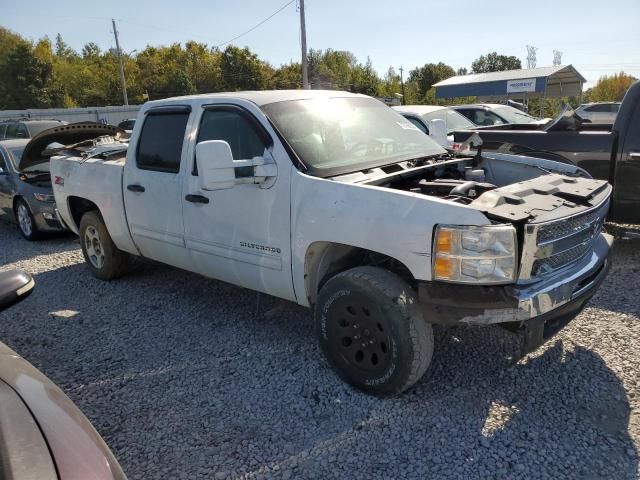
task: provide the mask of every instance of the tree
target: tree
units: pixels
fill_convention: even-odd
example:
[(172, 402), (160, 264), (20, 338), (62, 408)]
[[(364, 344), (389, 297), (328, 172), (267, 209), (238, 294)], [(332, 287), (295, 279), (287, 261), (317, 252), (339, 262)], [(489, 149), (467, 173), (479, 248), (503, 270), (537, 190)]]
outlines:
[(467, 75), (468, 73), (468, 69), (466, 67), (462, 67), (457, 70), (457, 75), (460, 76)]
[(415, 84), (418, 98), (421, 103), (424, 103), (424, 98), (429, 90), (433, 87), (434, 84), (456, 75), (455, 70), (451, 67), (441, 62), (437, 64), (429, 63), (423, 66), (409, 71), (408, 83)]
[(629, 87), (638, 79), (621, 71), (620, 73), (609, 76), (602, 76), (594, 87), (588, 90), (587, 94), (589, 102), (612, 101), (621, 101)]
[(230, 45), (227, 46), (222, 54), (221, 63), (221, 68), (223, 80), (223, 88), (228, 91), (247, 90), (257, 90), (264, 89), (267, 83), (268, 77), (264, 62), (259, 59), (256, 54), (251, 52), (248, 48), (241, 48)]
[(0, 68), (0, 84), (3, 84), (3, 95), (0, 99), (0, 108), (9, 109), (22, 109), (32, 107), (46, 108), (52, 106), (51, 93), (49, 89), (53, 69), (52, 64), (47, 58), (47, 46), (43, 43), (39, 43), (35, 48), (27, 42), (20, 42), (7, 57), (5, 62)]
[(472, 63), (472, 73), (484, 73), (520, 69), (522, 68), (521, 62), (516, 56), (510, 56), (500, 55), (496, 52), (493, 52), (486, 55), (482, 55)]
[(63, 40), (62, 35), (58, 33), (56, 37), (55, 46), (55, 53), (56, 57), (68, 59), (69, 58), (77, 57), (77, 53)]

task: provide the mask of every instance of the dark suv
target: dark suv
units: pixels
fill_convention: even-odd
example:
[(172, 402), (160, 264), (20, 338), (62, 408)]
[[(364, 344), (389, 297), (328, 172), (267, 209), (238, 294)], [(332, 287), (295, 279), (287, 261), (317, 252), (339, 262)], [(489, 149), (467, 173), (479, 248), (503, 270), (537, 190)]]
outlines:
[(33, 137), (42, 131), (68, 123), (60, 120), (38, 120), (22, 119), (20, 120), (12, 120), (0, 121), (0, 140), (11, 139), (27, 139)]

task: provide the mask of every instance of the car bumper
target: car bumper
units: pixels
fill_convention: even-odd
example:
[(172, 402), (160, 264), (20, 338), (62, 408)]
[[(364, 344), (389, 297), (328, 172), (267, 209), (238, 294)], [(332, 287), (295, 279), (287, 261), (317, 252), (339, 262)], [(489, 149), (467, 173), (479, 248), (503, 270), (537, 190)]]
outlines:
[(48, 204), (44, 205), (40, 204), (31, 206), (36, 225), (39, 231), (46, 232), (56, 232), (63, 231), (64, 228), (56, 212), (55, 204)]
[(418, 292), (419, 299), (427, 320), (436, 323), (451, 325), (459, 324), (480, 325), (503, 323), (524, 327), (526, 331), (526, 350), (531, 351), (564, 326), (584, 308), (589, 300), (595, 293), (607, 274), (610, 264), (608, 256), (613, 240), (612, 236), (602, 233), (595, 239), (591, 253), (584, 258), (550, 277), (530, 284), (501, 286), (477, 286), (455, 285), (436, 282), (424, 282), (419, 285)]

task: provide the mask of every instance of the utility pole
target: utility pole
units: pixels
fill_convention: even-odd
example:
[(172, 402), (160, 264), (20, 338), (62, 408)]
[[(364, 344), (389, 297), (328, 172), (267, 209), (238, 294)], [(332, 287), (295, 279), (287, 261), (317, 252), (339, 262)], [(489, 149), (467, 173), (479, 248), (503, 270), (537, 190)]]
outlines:
[(402, 65), (399, 69), (400, 72), (402, 100), (402, 105), (405, 105), (405, 88), (403, 78), (403, 68)]
[(302, 55), (301, 59), (302, 69), (302, 75), (303, 89), (309, 89), (308, 70), (307, 44), (306, 41), (306, 26), (304, 4), (304, 0), (299, 0), (300, 25), (301, 33), (301, 45)]
[(127, 89), (122, 56), (122, 51), (120, 47), (117, 28), (116, 29), (116, 24), (114, 19), (112, 19), (113, 31), (115, 38), (117, 54), (118, 54), (120, 75), (121, 79), (122, 89), (123, 93), (124, 105), (128, 105)]

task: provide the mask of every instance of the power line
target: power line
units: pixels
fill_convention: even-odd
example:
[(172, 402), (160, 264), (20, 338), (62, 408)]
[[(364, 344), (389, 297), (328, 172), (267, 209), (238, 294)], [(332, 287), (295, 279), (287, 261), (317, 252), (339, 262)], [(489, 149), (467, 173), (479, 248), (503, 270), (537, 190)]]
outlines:
[(246, 31), (236, 36), (231, 39), (220, 44), (215, 46), (215, 48), (219, 48), (232, 42), (253, 31), (265, 23), (283, 10), (288, 6), (295, 2), (297, 0), (291, 0), (267, 17)]

